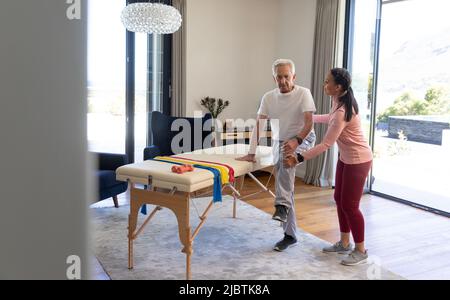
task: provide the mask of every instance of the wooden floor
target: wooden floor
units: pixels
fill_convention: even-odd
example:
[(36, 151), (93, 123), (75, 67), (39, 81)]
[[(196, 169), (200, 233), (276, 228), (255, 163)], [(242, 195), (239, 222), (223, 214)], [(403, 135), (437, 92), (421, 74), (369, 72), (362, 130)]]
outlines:
[[(360, 207), (365, 217), (366, 229), (365, 234), (366, 246), (371, 256), (377, 256), (381, 264), (396, 273), (409, 279), (450, 279), (450, 219), (427, 212), (402, 204), (371, 195), (363, 195)], [(305, 185), (300, 178), (296, 180), (295, 190), (296, 210), (298, 226), (304, 230), (320, 238), (333, 243), (339, 239), (339, 227), (333, 195), (334, 190)], [(255, 197), (250, 197), (245, 201), (269, 213), (273, 213), (273, 198), (262, 194)], [(257, 185), (246, 179), (244, 194), (257, 190)], [(274, 180), (271, 180), (270, 185), (273, 190)], [(265, 175), (259, 179), (264, 180)]]
[[(365, 195), (361, 202), (361, 209), (365, 217), (366, 225), (366, 246), (369, 251), (369, 255), (390, 270), (408, 279), (450, 279), (450, 219), (375, 196)], [(326, 189), (303, 184), (302, 180), (297, 178), (295, 190), (296, 210), (298, 226), (304, 230), (320, 238), (330, 242), (335, 242), (339, 237), (339, 229), (332, 189)], [(270, 214), (274, 211), (274, 199), (267, 193), (262, 193), (255, 196), (247, 197), (244, 201)], [(247, 176), (242, 193), (245, 196), (259, 190), (258, 186)], [(107, 278), (103, 271), (98, 263), (93, 263), (94, 279), (103, 279)], [(127, 194), (123, 194), (119, 199), (121, 205), (129, 202)], [(112, 200), (105, 200), (95, 206), (112, 206)], [(264, 183), (269, 179), (268, 175), (262, 174), (258, 178)], [(274, 182), (273, 177), (268, 185), (273, 190)]]

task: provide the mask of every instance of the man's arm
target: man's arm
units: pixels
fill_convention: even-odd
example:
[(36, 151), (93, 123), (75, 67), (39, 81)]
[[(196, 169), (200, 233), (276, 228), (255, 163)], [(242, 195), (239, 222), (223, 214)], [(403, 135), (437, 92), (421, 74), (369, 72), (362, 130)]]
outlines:
[(295, 150), (308, 135), (311, 131), (313, 128), (313, 112), (304, 112), (304, 125), (300, 133), (293, 137), (288, 141), (286, 141), (283, 145), (283, 150), (286, 154), (293, 153)]
[(253, 129), (250, 139), (250, 146), (249, 153), (245, 156), (237, 158), (235, 160), (242, 161), (256, 162), (255, 159), (256, 149), (258, 145), (259, 141), (260, 133), (261, 132), (263, 131), (266, 124), (268, 117), (264, 115), (257, 115), (256, 125)]
[(307, 137), (312, 130), (313, 128), (313, 113), (311, 112), (305, 112), (304, 115), (304, 126), (302, 130), (297, 136), (301, 138), (303, 140)]

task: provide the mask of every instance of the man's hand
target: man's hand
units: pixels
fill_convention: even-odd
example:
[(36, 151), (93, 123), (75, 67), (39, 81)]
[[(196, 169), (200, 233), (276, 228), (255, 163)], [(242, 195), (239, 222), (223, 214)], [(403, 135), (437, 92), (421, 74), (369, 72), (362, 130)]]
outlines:
[(245, 156), (236, 158), (237, 161), (244, 161), (256, 163), (255, 156), (255, 154), (248, 154)]
[(286, 155), (284, 159), (283, 160), (283, 164), (285, 168), (292, 168), (296, 166), (299, 162), (298, 162), (296, 154), (294, 153), (295, 154), (290, 154)]
[(292, 139), (288, 141), (283, 143), (281, 151), (283, 152), (285, 157), (286, 156), (290, 154), (294, 153), (294, 152), (299, 145), (298, 146), (298, 142), (296, 139)]

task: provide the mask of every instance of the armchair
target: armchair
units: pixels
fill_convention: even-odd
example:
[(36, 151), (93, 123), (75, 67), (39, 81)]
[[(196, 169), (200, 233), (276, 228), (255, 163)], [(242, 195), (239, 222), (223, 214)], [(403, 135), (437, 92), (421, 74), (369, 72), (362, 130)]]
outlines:
[(119, 207), (118, 202), (117, 195), (122, 193), (127, 190), (127, 183), (125, 182), (116, 181), (116, 175), (115, 170), (119, 167), (128, 164), (128, 159), (127, 155), (123, 154), (101, 153), (92, 153), (97, 156), (98, 166), (97, 170), (98, 186), (98, 196), (97, 200), (100, 201), (112, 197), (115, 208)]
[[(172, 123), (177, 120), (182, 120), (181, 125), (190, 125), (190, 140), (180, 140), (180, 147), (189, 152), (196, 150), (201, 149), (206, 145), (207, 148), (211, 147), (212, 137), (211, 114), (206, 114), (201, 120), (201, 131), (196, 132), (195, 122), (196, 118), (191, 118), (173, 117), (167, 116), (159, 112), (153, 111), (151, 117), (151, 126), (153, 145), (149, 146), (144, 149), (144, 160), (152, 159), (157, 156), (168, 156), (178, 154), (185, 151), (174, 151), (179, 153), (174, 153), (172, 147), (171, 148), (172, 139), (180, 133), (187, 129), (182, 126), (176, 130), (172, 130)], [(195, 136), (196, 134), (201, 136), (201, 140)], [(209, 125), (204, 123), (209, 122)]]

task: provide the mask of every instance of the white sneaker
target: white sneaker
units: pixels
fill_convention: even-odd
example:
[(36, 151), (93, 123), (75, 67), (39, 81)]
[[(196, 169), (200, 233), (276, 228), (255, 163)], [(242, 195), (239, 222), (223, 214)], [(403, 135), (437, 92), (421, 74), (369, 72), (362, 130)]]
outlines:
[(355, 249), (343, 260), (342, 260), (341, 264), (347, 266), (352, 266), (361, 264), (366, 263), (368, 258), (368, 254), (367, 249), (365, 253), (363, 253)]
[(349, 254), (351, 253), (353, 249), (353, 245), (351, 243), (346, 247), (343, 246), (341, 241), (338, 241), (340, 242), (336, 242), (334, 245), (327, 247), (323, 248), (322, 251), (326, 253), (332, 253), (345, 254)]

